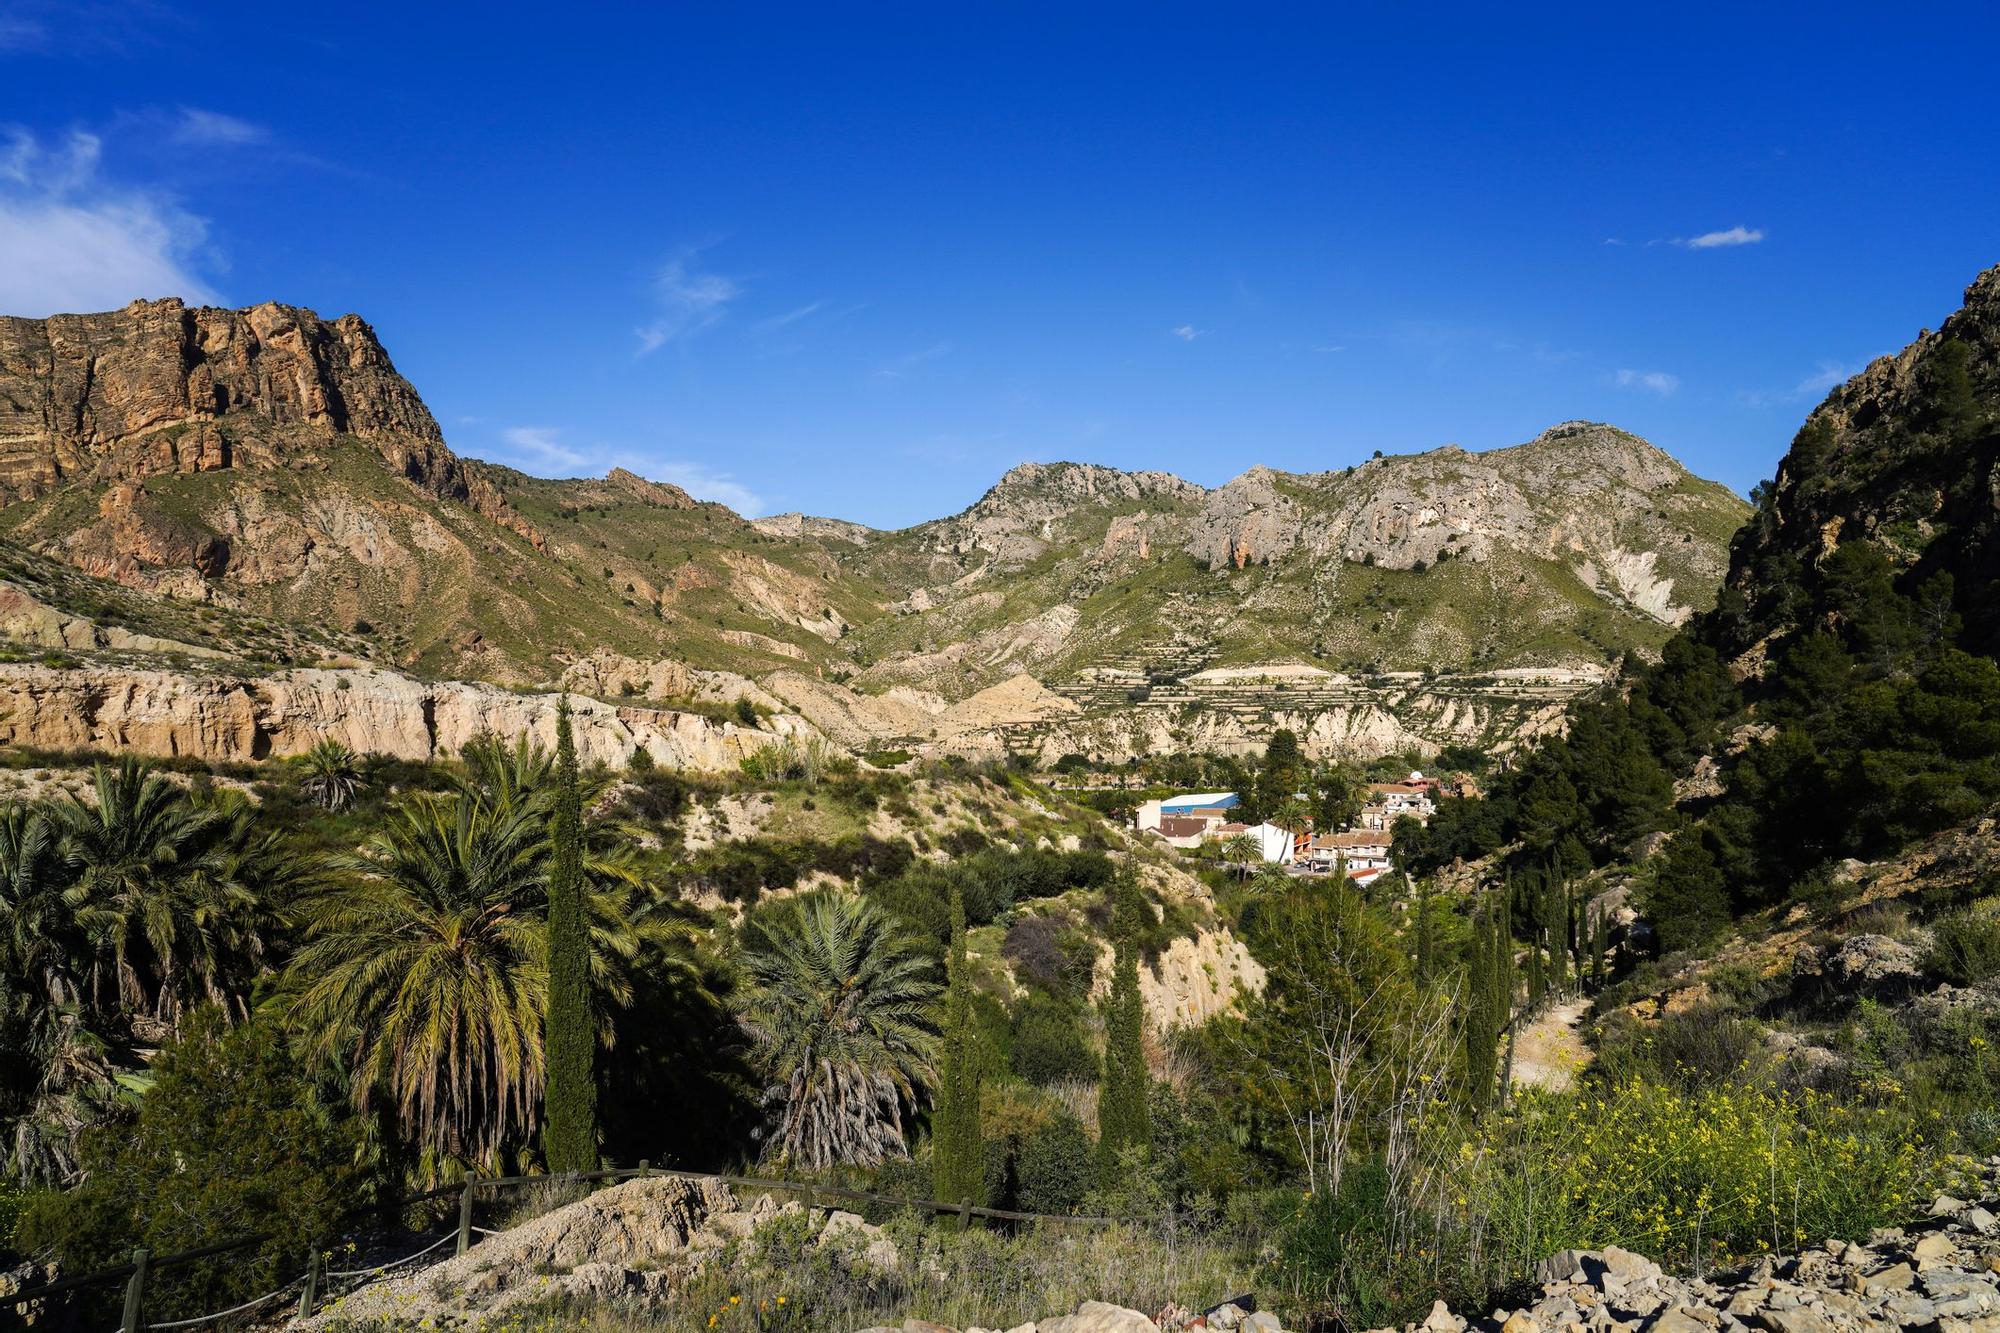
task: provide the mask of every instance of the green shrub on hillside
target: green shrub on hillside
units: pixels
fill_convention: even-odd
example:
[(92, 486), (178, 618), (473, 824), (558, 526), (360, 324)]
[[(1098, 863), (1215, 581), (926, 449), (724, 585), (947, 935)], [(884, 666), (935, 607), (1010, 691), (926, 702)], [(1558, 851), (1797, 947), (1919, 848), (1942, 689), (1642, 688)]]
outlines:
[(1013, 1069), (1018, 1076), (1032, 1084), (1045, 1085), (1066, 1080), (1092, 1081), (1098, 1074), (1098, 1059), (1089, 1042), (1080, 1011), (1045, 995), (1031, 992), (1016, 1006), (1013, 1025)]
[(1972, 908), (1953, 913), (1936, 922), (1933, 927), (1933, 940), (1926, 958), (1926, 969), (1944, 981), (1961, 986), (1969, 986), (2000, 975), (2000, 912)]
[(1634, 1080), (1567, 1095), (1523, 1090), (1511, 1115), (1492, 1118), (1466, 1146), (1459, 1162), (1455, 1197), (1481, 1223), (1489, 1265), (1500, 1275), (1519, 1275), (1542, 1257), (1562, 1249), (1621, 1245), (1675, 1267), (1787, 1249), (1822, 1238), (1865, 1238), (1874, 1227), (1901, 1224), (1933, 1196), (1941, 1182), (1908, 1115), (1900, 1110), (1854, 1107), (1814, 1094), (1725, 1085), (1684, 1092)]
[(157, 1319), (217, 1309), (284, 1283), (302, 1269), (308, 1249), (337, 1235), (339, 1218), (368, 1199), (372, 1181), (361, 1168), (363, 1139), (359, 1124), (299, 1076), (296, 1062), (275, 1030), (260, 1021), (232, 1028), (211, 1008), (189, 1021), (181, 1038), (163, 1051), (154, 1067), (156, 1077), (132, 1124), (109, 1123), (87, 1133), (83, 1147), (85, 1182), (67, 1193), (36, 1195), (19, 1224), (22, 1247), (51, 1251), (67, 1273), (119, 1264), (137, 1244), (161, 1254), (263, 1233), (269, 1238), (253, 1248), (179, 1266), (149, 1290), (147, 1314)]

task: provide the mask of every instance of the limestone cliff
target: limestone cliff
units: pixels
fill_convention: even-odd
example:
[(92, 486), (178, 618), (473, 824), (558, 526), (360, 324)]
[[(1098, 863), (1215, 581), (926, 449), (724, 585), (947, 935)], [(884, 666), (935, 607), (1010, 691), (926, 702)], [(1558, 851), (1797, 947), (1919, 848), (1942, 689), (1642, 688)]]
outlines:
[[(558, 695), (519, 693), (467, 682), (424, 682), (380, 669), (300, 669), (257, 675), (104, 667), (68, 667), (0, 663), (0, 742), (53, 750), (85, 749), (242, 762), (301, 753), (323, 739), (337, 739), (359, 752), (420, 761), (453, 755), (480, 733), (530, 737), (553, 748)], [(744, 756), (786, 734), (809, 732), (807, 725), (785, 714), (756, 729), (675, 710), (611, 705), (585, 696), (573, 698), (575, 743), (582, 763), (621, 767), (641, 748), (661, 767), (733, 772)]]

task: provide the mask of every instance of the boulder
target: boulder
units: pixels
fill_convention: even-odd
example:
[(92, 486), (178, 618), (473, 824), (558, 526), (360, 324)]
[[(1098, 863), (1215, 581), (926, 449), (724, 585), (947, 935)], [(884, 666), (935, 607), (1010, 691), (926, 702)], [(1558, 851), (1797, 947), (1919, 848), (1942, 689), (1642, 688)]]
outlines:
[[(1159, 1333), (1158, 1326), (1147, 1316), (1135, 1310), (1099, 1301), (1085, 1301), (1074, 1314), (1041, 1321), (1037, 1325), (1038, 1333)], [(1253, 1315), (1247, 1318), (1244, 1327), (1250, 1327), (1249, 1321), (1258, 1317)]]
[(1843, 993), (1877, 994), (1906, 992), (1923, 981), (1922, 956), (1916, 948), (1886, 935), (1861, 934), (1848, 937), (1832, 949), (1823, 961), (1823, 971), (1828, 980)]

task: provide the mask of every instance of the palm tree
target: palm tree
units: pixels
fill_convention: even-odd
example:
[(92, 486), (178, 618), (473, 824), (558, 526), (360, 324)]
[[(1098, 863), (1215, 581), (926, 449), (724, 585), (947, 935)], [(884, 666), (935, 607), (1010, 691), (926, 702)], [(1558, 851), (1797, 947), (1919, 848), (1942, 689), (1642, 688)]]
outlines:
[(1262, 858), (1261, 847), (1256, 838), (1247, 833), (1236, 833), (1221, 842), (1221, 853), (1225, 861), (1234, 864), (1239, 879), (1246, 879)]
[[(411, 801), (357, 855), (338, 862), (341, 877), (307, 895), (298, 906), (306, 940), (289, 967), (290, 1018), (321, 1055), (346, 1070), (357, 1110), (367, 1110), (378, 1096), (389, 1097), (433, 1180), (452, 1162), (492, 1165), (532, 1141), (539, 1118), (544, 1072), (543, 1026), (547, 997), (545, 925), (549, 852), (546, 824), (532, 801), (497, 808), (462, 793)], [(601, 1000), (602, 1042), (612, 1043), (612, 1011), (630, 1002), (635, 968), (652, 964), (679, 929), (659, 908), (659, 898), (614, 875), (591, 883), (588, 901), (592, 987)]]
[(450, 1160), (495, 1164), (504, 1145), (526, 1141), (540, 1097), (542, 1012), (546, 991), (541, 925), (532, 909), (540, 894), (542, 832), (523, 818), (497, 819), (467, 799), (415, 801), (341, 868), (355, 877), (301, 903), (306, 940), (293, 961), (295, 1025), (314, 1036), (320, 1052), (349, 1066), (357, 1110), (367, 1111), (378, 1092), (390, 1097), (434, 1176)]
[(141, 761), (128, 757), (115, 767), (97, 766), (90, 797), (73, 794), (52, 810), (78, 874), (65, 895), (77, 925), (89, 934), (94, 947), (87, 983), (90, 1003), (100, 1010), (122, 1004), (172, 1022), (190, 994), (214, 995), (221, 984), (214, 945), (233, 920), (254, 908), (254, 894), (228, 874), (231, 822), (222, 810), (200, 805)]
[(352, 749), (339, 740), (329, 737), (319, 741), (298, 759), (304, 773), (299, 782), (300, 791), (310, 800), (328, 812), (338, 812), (350, 805), (363, 783), (358, 757)]
[(87, 964), (89, 947), (65, 897), (74, 877), (74, 867), (63, 848), (59, 827), (38, 807), (12, 803), (0, 811), (0, 972), (37, 1001), (50, 1006), (76, 1002), (78, 995), (77, 972)]
[(894, 932), (887, 917), (865, 900), (839, 893), (796, 900), (743, 959), (750, 984), (740, 1016), (765, 1077), (765, 1102), (774, 1119), (764, 1154), (812, 1170), (840, 1163), (872, 1165), (906, 1154), (905, 1117), (928, 1078), (936, 1034), (931, 963)]

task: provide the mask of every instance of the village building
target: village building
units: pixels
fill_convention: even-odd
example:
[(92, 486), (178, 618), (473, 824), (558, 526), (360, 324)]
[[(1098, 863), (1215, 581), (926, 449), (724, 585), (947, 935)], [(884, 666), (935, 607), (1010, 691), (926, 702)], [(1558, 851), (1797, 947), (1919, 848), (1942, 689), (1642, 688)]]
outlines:
[(1269, 823), (1249, 825), (1238, 822), (1225, 822), (1212, 829), (1208, 835), (1209, 840), (1225, 843), (1234, 838), (1246, 836), (1256, 845), (1259, 859), (1270, 864), (1290, 864), (1294, 859), (1296, 847), (1295, 836), (1291, 831)]
[(1385, 832), (1366, 830), (1352, 831), (1317, 835), (1311, 839), (1305, 857), (1306, 867), (1328, 873), (1344, 862), (1349, 878), (1357, 878), (1359, 872), (1367, 872), (1369, 878), (1391, 868), (1391, 836)]
[(1232, 818), (1232, 813), (1241, 802), (1236, 792), (1207, 792), (1149, 800), (1140, 804), (1135, 813), (1135, 827), (1140, 831), (1161, 831), (1163, 821), (1169, 818), (1199, 820), (1211, 828)]

